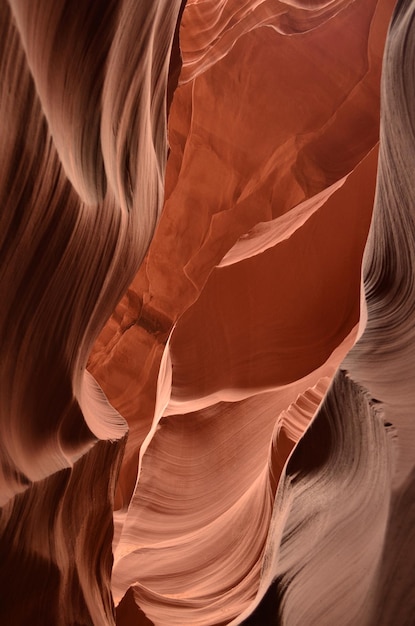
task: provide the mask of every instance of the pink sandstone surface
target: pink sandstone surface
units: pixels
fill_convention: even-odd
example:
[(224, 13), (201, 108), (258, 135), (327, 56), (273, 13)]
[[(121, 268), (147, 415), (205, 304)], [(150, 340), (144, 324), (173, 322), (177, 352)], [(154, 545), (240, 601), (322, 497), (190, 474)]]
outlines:
[(47, 626), (412, 626), (415, 618), (415, 389), (415, 233), (413, 161), (415, 157), (415, 2), (405, 0), (337, 0), (322, 3), (269, 0), (92, 0), (84, 4), (66, 0), (0, 0), (0, 195), (2, 202), (0, 237), (0, 624)]

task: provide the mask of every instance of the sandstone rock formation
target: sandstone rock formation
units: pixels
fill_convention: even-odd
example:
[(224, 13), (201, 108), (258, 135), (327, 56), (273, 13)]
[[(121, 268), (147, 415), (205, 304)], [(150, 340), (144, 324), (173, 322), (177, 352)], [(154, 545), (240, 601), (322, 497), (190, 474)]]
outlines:
[(0, 623), (17, 625), (220, 626), (227, 624), (303, 626), (411, 625), (414, 617), (415, 548), (414, 311), (414, 110), (415, 3), (404, 0), (339, 0), (323, 3), (264, 0), (95, 0), (79, 5), (70, 0), (0, 0), (1, 213), (0, 408)]

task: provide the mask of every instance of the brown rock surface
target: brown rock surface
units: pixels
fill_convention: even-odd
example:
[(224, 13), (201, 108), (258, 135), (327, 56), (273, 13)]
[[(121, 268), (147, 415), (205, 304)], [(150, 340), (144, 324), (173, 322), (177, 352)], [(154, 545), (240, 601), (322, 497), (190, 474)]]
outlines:
[[(415, 100), (413, 2), (399, 2), (387, 37), (393, 1), (376, 0), (293, 3), (270, 0), (169, 1), (97, 0), (77, 6), (70, 0), (0, 1), (0, 196), (2, 200), (0, 243), (2, 308), (0, 312), (0, 622), (7, 624), (211, 626), (234, 624), (325, 626), (411, 624), (414, 612), (413, 495), (414, 459), (413, 205), (415, 193), (411, 163), (415, 154), (412, 105)], [(386, 37), (381, 104), (380, 79)]]

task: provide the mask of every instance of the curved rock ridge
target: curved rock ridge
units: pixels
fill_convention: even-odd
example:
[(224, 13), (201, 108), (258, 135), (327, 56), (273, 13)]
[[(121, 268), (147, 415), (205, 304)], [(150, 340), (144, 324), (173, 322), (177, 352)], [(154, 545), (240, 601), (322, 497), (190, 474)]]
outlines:
[[(374, 150), (350, 175), (342, 187), (325, 201), (303, 225), (299, 219), (290, 237), (252, 257), (247, 245), (248, 259), (213, 271), (197, 301), (178, 321), (171, 340), (172, 359), (174, 374), (171, 401), (176, 402), (192, 401), (219, 393), (223, 388), (239, 391), (284, 385), (300, 379), (319, 367), (345, 338), (358, 321), (359, 307), (361, 257), (367, 234), (374, 189), (367, 181), (375, 181), (377, 154)], [(272, 228), (278, 219), (267, 224)]]
[(320, 26), (333, 17), (349, 4), (348, 0), (330, 0), (326, 2), (299, 2), (263, 0), (245, 0), (241, 2), (234, 0), (222, 0), (218, 2), (194, 0), (188, 0), (187, 7), (182, 24), (182, 49), (184, 61), (180, 82), (190, 81), (227, 55), (240, 38), (252, 31), (262, 28), (270, 28), (283, 35), (294, 35), (304, 33)]
[[(166, 141), (162, 118), (168, 65), (167, 49), (175, 27), (172, 3), (160, 4), (157, 14), (164, 24), (150, 20), (149, 39), (142, 40), (148, 55), (154, 54), (159, 78), (157, 84), (150, 84), (155, 69), (146, 64), (129, 88), (135, 103), (134, 112), (123, 111), (123, 124), (114, 113), (114, 128), (130, 128), (128, 116), (135, 119), (139, 109), (143, 118), (139, 132), (142, 152), (153, 157), (140, 159), (140, 167), (134, 174), (140, 182), (140, 191), (128, 213), (115, 200), (126, 194), (128, 185), (120, 180), (118, 198), (109, 192), (102, 203), (87, 207), (67, 179), (58, 157), (67, 158), (59, 152), (61, 139), (55, 138), (54, 121), (66, 138), (65, 147), (76, 152), (82, 143), (89, 155), (94, 154), (92, 132), (87, 115), (74, 124), (68, 116), (66, 100), (46, 70), (49, 62), (56, 72), (56, 60), (51, 48), (62, 19), (68, 27), (66, 47), (81, 50), (75, 44), (79, 16), (68, 3), (54, 3), (50, 15), (44, 3), (34, 3), (29, 18), (27, 4), (16, 2), (12, 4), (15, 21), (6, 4), (2, 3), (3, 50), (2, 59), (2, 104), (4, 146), (1, 194), (5, 209), (2, 213), (2, 289), (8, 304), (2, 310), (2, 375), (1, 412), (3, 428), (2, 447), (2, 502), (27, 484), (68, 465), (93, 444), (95, 438), (120, 438), (126, 432), (125, 423), (114, 411), (109, 427), (107, 407), (103, 430), (96, 414), (97, 403), (90, 412), (85, 405), (83, 417), (78, 403), (88, 404), (88, 381), (84, 382), (84, 371), (87, 355), (99, 329), (133, 276), (145, 252), (160, 208), (162, 176), (166, 155)], [(63, 88), (72, 90), (70, 75), (77, 76), (79, 60), (66, 50), (59, 67), (65, 79)], [(147, 24), (148, 14), (125, 3), (120, 12)], [(86, 72), (84, 84), (78, 82), (72, 88), (90, 94), (93, 73)], [(76, 189), (82, 194), (82, 184), (73, 171), (68, 174)], [(154, 51), (153, 39), (158, 30), (163, 44), (160, 51)], [(49, 108), (53, 111), (50, 137), (46, 116)], [(100, 137), (104, 152), (107, 148), (104, 126)], [(109, 106), (104, 87), (100, 95), (104, 107)], [(113, 40), (114, 55), (120, 53), (121, 44)], [(140, 65), (137, 59), (132, 59), (131, 72)], [(57, 107), (55, 98), (65, 101), (65, 106)], [(97, 171), (98, 156), (90, 169)], [(121, 149), (129, 159), (128, 145)], [(98, 108), (95, 112), (99, 128), (100, 112)], [(45, 29), (51, 41), (44, 39)], [(46, 379), (47, 389), (40, 391)]]
[[(250, 604), (253, 589), (258, 585), (264, 547), (272, 512), (272, 503), (281, 470), (292, 448), (313, 416), (330, 382), (330, 378), (324, 378), (296, 398), (292, 388), (258, 395), (239, 402), (217, 404), (193, 414), (179, 415), (161, 419), (159, 429), (143, 457), (140, 479), (126, 518), (115, 554), (113, 585), (115, 602), (133, 584), (135, 599), (154, 623), (197, 624), (226, 623)], [(281, 409), (288, 406), (291, 397), (295, 399), (286, 411)], [(136, 572), (140, 572), (139, 581), (135, 582)], [(274, 443), (269, 457), (271, 439)]]
[(393, 0), (306, 2), (271, 0), (93, 0), (80, 6), (69, 0), (0, 0), (0, 279), (2, 302), (0, 313), (0, 624), (73, 626), (353, 626), (410, 626), (415, 613), (414, 486), (414, 222), (413, 209), (415, 1), (400, 0), (392, 16)]
[[(364, 389), (356, 385), (343, 370), (339, 370), (314, 420), (294, 450), (283, 471), (278, 487), (264, 558), (258, 595), (254, 607), (273, 581), (277, 582), (274, 592), (274, 619), (283, 624), (332, 624), (372, 624), (371, 611), (373, 604), (373, 594), (382, 564), (382, 548), (388, 520), (392, 474), (393, 438), (386, 428), (382, 416)], [(252, 611), (252, 606), (231, 623), (237, 624)]]
[(90, 2), (81, 7), (68, 0), (0, 1), (0, 9), (0, 200), (0, 279), (2, 304), (0, 314), (0, 542), (1, 564), (0, 622), (6, 624), (114, 624), (115, 615), (110, 586), (114, 491), (128, 426), (123, 417), (115, 410), (85, 366), (94, 341), (135, 274), (145, 254), (161, 209), (167, 148), (166, 105), (170, 52), (181, 2)]
[[(382, 88), (381, 149), (374, 215), (365, 254), (364, 271), (368, 316), (366, 331), (346, 360), (346, 365), (352, 377), (365, 387), (377, 402), (394, 443), (392, 456), (393, 476), (389, 524), (384, 543), (382, 565), (380, 569), (371, 623), (385, 625), (392, 622), (409, 623), (415, 611), (415, 602), (411, 591), (415, 570), (415, 553), (413, 547), (415, 470), (413, 409), (415, 400), (413, 383), (414, 377), (414, 243), (415, 239), (414, 186), (411, 164), (415, 150), (413, 104), (415, 96), (415, 84), (411, 70), (415, 57), (415, 5), (409, 1), (397, 5), (392, 21), (385, 53)], [(399, 583), (390, 585), (392, 573), (401, 571)]]

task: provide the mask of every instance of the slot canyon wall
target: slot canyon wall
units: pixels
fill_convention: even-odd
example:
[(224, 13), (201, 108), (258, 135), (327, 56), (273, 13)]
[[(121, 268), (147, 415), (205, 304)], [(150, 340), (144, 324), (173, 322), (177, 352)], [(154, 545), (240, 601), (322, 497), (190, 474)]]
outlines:
[(412, 626), (415, 622), (415, 434), (415, 206), (415, 1), (407, 0), (339, 0), (324, 3), (269, 0), (31, 0), (0, 0), (0, 292), (0, 624), (15, 626)]

